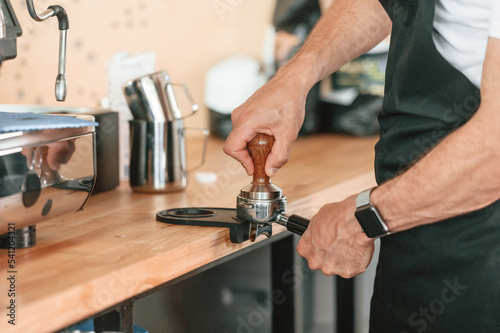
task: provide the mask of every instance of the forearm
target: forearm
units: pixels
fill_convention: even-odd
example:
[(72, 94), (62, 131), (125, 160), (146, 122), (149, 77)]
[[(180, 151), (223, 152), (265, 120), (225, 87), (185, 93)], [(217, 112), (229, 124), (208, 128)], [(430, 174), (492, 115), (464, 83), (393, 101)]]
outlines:
[(335, 0), (333, 4), (318, 22), (301, 49), (288, 63), (283, 66), (270, 81), (256, 92), (243, 104), (234, 110), (231, 117), (233, 128), (224, 146), (224, 152), (241, 162), (248, 174), (253, 174), (253, 162), (246, 149), (247, 143), (251, 141), (258, 132), (274, 136), (275, 142), (266, 162), (265, 170), (268, 176), (273, 177), (277, 170), (288, 161), (291, 145), (295, 140), (302, 125), (305, 113), (305, 105), (307, 94), (314, 84), (340, 67), (353, 58), (369, 50), (388, 35), (391, 25), (387, 14), (377, 0)]
[(278, 71), (276, 78), (292, 78), (307, 88), (311, 88), (315, 83), (329, 75), (354, 58), (367, 52), (390, 34), (391, 22), (384, 9), (377, 0), (335, 0), (322, 16), (298, 53), (284, 66)]
[(438, 221), (479, 209), (491, 203), (500, 197), (500, 154), (497, 141), (481, 129), (486, 127), (482, 120), (475, 118), (458, 130), (450, 135), (406, 172), (381, 186), (372, 192), (372, 201), (380, 210), (388, 225), (390, 232), (396, 232)]
[(481, 104), (475, 115), (463, 126), (448, 136), (412, 167), (405, 172), (373, 191), (371, 198), (374, 204), (379, 208), (391, 231), (395, 232), (430, 223), (473, 211), (484, 207), (500, 198), (500, 101), (496, 79), (500, 73), (500, 61), (497, 57), (500, 53), (500, 40), (490, 39), (484, 64), (483, 77), (481, 85)]

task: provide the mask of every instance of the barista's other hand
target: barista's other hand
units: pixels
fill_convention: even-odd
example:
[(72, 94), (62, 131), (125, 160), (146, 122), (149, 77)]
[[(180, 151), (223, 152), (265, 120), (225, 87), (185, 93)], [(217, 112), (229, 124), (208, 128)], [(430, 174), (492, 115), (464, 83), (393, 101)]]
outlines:
[(73, 139), (71, 140), (61, 141), (48, 144), (42, 147), (42, 153), (44, 162), (48, 165), (50, 169), (55, 171), (60, 169), (61, 165), (66, 163), (70, 160), (72, 156), (75, 151), (75, 140)]
[(299, 254), (308, 260), (309, 267), (314, 270), (319, 269), (326, 275), (339, 275), (345, 278), (350, 278), (365, 271), (372, 259), (374, 250), (374, 241), (366, 236), (354, 215), (356, 196), (352, 196), (341, 202), (328, 204), (322, 207), (316, 215), (312, 218), (306, 231), (301, 238), (298, 245), (297, 250)]
[[(59, 170), (62, 164), (66, 164), (70, 160), (76, 149), (75, 144), (75, 139), (69, 139), (71, 140), (59, 141), (50, 143), (40, 147), (42, 156), (42, 166), (48, 166), (49, 169), (55, 171)], [(32, 148), (26, 148), (20, 152), (28, 159), (28, 163), (31, 163), (31, 159), (34, 152)]]
[(243, 104), (234, 110), (232, 114), (233, 129), (226, 141), (224, 147), (224, 152), (238, 160), (246, 170), (247, 174), (252, 175), (254, 170), (253, 162), (246, 148), (248, 142), (252, 140), (258, 132), (274, 136), (275, 140), (272, 150), (266, 162), (265, 169), (267, 175), (271, 177), (275, 175), (276, 171), (288, 161), (291, 147), (297, 136), (304, 119), (305, 107), (305, 101), (308, 91), (291, 78), (281, 78), (277, 75), (255, 93)]

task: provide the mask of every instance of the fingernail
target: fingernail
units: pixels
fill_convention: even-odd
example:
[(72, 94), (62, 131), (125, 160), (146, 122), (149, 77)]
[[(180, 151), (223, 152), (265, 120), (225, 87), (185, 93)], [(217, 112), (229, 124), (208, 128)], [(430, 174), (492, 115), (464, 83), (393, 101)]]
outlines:
[(273, 176), (277, 173), (278, 169), (276, 168), (271, 168), (269, 171), (269, 175), (272, 176)]

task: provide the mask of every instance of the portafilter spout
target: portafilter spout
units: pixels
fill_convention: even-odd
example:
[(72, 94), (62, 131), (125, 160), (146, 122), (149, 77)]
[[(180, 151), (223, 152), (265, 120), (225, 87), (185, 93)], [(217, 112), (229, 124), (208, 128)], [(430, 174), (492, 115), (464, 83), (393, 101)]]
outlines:
[(67, 14), (63, 7), (56, 5), (49, 6), (45, 11), (40, 14), (37, 13), (34, 6), (33, 0), (28, 0), (26, 1), (29, 13), (34, 20), (39, 22), (44, 21), (52, 16), (56, 16), (58, 20), (60, 33), (59, 42), (59, 52), (58, 73), (55, 84), (55, 95), (57, 101), (65, 101), (67, 94), (67, 82), (65, 70), (66, 68), (66, 59), (67, 37), (67, 31), (69, 28), (69, 22)]

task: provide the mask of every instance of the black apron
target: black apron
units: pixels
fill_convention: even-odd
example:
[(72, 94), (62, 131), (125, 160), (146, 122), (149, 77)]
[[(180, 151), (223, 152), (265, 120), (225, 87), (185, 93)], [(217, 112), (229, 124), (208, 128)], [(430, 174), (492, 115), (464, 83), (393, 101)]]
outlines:
[[(370, 331), (376, 333), (409, 332), (463, 332), (486, 333), (500, 332), (500, 203), (496, 202), (486, 208), (441, 222), (415, 228), (382, 238), (380, 254), (371, 306)], [(444, 137), (463, 124), (476, 112), (480, 102), (479, 90), (465, 76), (446, 61), (437, 50), (432, 40), (435, 0), (381, 0), (393, 23), (386, 79), (385, 99), (380, 117), (381, 135), (376, 147), (375, 169), (378, 183), (383, 183), (409, 167)]]

